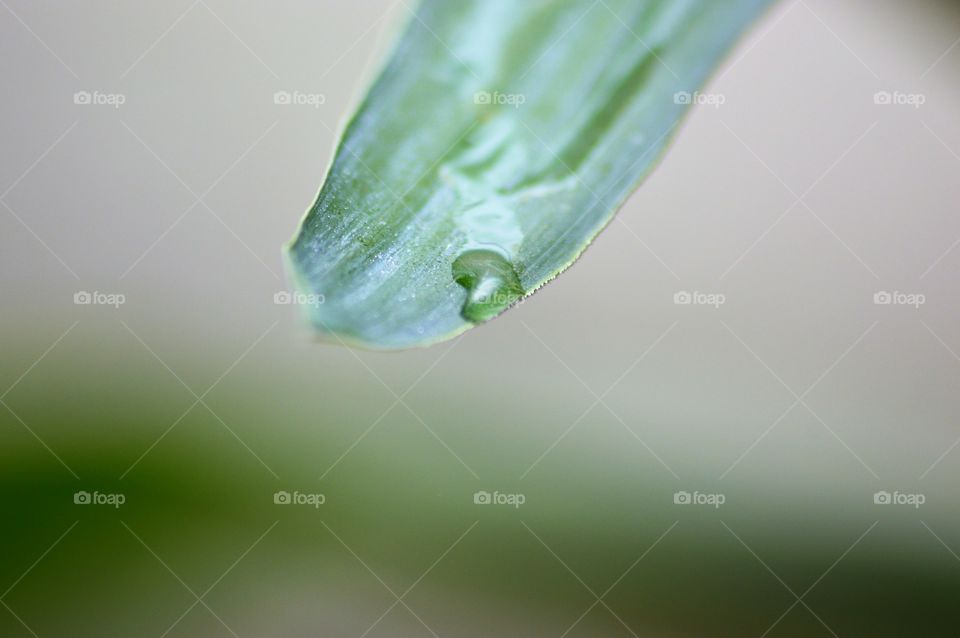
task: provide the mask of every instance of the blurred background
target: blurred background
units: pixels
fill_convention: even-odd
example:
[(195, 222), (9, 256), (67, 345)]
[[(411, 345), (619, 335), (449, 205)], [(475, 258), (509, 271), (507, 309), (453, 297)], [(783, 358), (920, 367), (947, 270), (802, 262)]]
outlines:
[[(723, 105), (695, 107), (665, 161), (573, 268), (516, 309), (454, 341), (425, 350), (382, 354), (316, 343), (282, 294), (289, 290), (280, 253), (316, 192), (340, 126), (412, 6), (407, 0), (232, 2), (224, 0), (55, 3), (0, 0), (0, 133), (0, 344), (0, 636), (35, 636), (955, 636), (960, 618), (960, 410), (960, 220), (955, 213), (960, 194), (960, 5), (935, 0), (783, 0), (758, 22), (703, 91), (724, 96)], [(285, 104), (276, 93), (307, 96)]]

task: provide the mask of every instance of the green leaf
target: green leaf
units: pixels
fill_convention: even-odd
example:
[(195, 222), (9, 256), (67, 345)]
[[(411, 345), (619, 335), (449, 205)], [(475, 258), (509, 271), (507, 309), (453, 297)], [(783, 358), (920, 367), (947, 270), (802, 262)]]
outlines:
[(416, 10), (387, 63), (347, 127), (317, 199), (287, 251), (290, 272), (299, 291), (323, 297), (324, 303), (307, 306), (309, 319), (321, 335), (374, 348), (402, 348), (436, 343), (493, 317), (567, 268), (585, 249), (656, 162), (687, 108), (704, 96), (696, 93), (731, 45), (771, 0), (425, 0)]

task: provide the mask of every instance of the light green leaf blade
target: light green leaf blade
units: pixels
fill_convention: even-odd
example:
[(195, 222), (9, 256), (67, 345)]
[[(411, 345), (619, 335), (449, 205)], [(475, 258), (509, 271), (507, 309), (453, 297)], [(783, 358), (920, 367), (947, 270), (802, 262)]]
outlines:
[(299, 291), (323, 297), (324, 303), (307, 306), (309, 319), (320, 334), (344, 342), (385, 349), (430, 345), (493, 317), (567, 268), (593, 240), (656, 162), (699, 89), (730, 47), (772, 0), (425, 0), (416, 10), (387, 63), (347, 127), (317, 199), (287, 251), (289, 270)]

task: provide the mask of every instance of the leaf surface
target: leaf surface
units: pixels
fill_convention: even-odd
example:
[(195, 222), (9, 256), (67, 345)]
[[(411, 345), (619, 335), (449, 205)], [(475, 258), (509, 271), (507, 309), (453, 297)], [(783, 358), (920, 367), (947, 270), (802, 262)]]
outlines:
[(687, 108), (710, 97), (696, 92), (735, 41), (771, 0), (426, 0), (415, 10), (382, 71), (347, 126), (319, 194), (287, 252), (288, 268), (299, 291), (323, 297), (323, 303), (305, 306), (310, 322), (321, 335), (368, 347), (390, 349), (427, 345), (456, 335), (474, 325), (489, 320), (563, 271), (579, 256), (655, 164)]

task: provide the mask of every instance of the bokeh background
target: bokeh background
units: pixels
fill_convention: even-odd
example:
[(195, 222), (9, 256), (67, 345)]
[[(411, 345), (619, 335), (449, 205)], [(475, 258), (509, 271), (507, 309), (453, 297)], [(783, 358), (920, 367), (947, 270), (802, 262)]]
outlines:
[[(705, 91), (725, 98), (723, 106), (695, 108), (663, 163), (576, 266), (516, 309), (450, 343), (405, 353), (370, 353), (315, 342), (292, 307), (274, 301), (287, 287), (280, 251), (316, 192), (340, 126), (410, 8), (409, 0), (234, 2), (215, 0), (40, 2), (1, 0), (0, 5), (0, 203), (0, 508), (0, 636), (955, 636), (960, 618), (960, 422), (960, 290), (960, 118), (960, 5), (932, 0), (783, 0), (740, 43)], [(524, 495), (521, 507), (474, 504), (477, 491)], [(275, 493), (323, 494), (323, 505), (275, 503)], [(723, 295), (720, 306), (674, 303), (682, 292)], [(277, 91), (314, 96), (313, 104), (276, 104)], [(724, 501), (719, 507), (681, 503), (684, 494)], [(922, 505), (875, 504), (877, 491)], [(95, 501), (123, 499), (122, 505), (74, 503), (84, 491)]]

